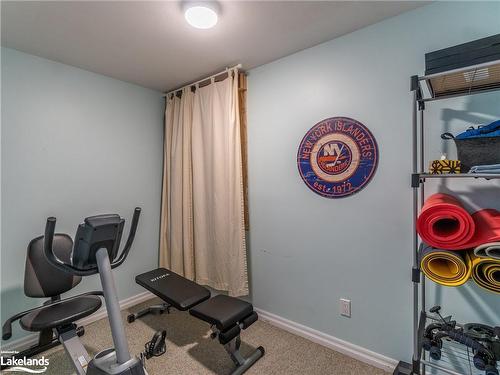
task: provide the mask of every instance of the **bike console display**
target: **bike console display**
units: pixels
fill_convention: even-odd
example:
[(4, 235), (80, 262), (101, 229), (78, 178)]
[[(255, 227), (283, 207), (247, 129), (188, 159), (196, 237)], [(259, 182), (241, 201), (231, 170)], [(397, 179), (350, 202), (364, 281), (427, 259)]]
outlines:
[(113, 269), (121, 265), (127, 257), (135, 237), (135, 235), (141, 210), (138, 206), (134, 211), (127, 240), (124, 247), (119, 256), (118, 256), (120, 244), (125, 222), (125, 220), (116, 214), (111, 214), (99, 215), (85, 218), (84, 223), (79, 225), (74, 242), (74, 246), (71, 257), (71, 262), (66, 263), (56, 257), (52, 248), (54, 237), (56, 222), (55, 217), (49, 217), (46, 223), (44, 239), (44, 253), (48, 261), (54, 266), (62, 271), (81, 276), (88, 276), (99, 272), (97, 265), (96, 254), (99, 249), (106, 249), (109, 257), (111, 269)]
[(76, 234), (74, 244), (74, 249), (72, 253), (72, 264), (76, 267), (84, 269), (96, 267), (96, 252), (103, 247), (107, 250), (111, 263), (117, 257), (125, 220), (118, 215), (114, 214), (106, 214), (104, 215), (99, 215), (86, 218), (83, 223), (79, 225)]

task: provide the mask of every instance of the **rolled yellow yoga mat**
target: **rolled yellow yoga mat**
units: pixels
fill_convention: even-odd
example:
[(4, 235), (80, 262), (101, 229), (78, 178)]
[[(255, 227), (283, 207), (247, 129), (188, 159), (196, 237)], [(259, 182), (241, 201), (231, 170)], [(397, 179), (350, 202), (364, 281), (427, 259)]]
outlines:
[(471, 255), (472, 261), (472, 277), (475, 282), (481, 287), (492, 292), (500, 294), (500, 259), (480, 257), (474, 256), (476, 255)]
[(441, 285), (448, 286), (459, 286), (468, 281), (471, 276), (472, 268), (472, 261), (468, 251), (454, 251), (437, 249), (427, 245), (423, 244), (420, 251), (421, 269), (428, 278)]

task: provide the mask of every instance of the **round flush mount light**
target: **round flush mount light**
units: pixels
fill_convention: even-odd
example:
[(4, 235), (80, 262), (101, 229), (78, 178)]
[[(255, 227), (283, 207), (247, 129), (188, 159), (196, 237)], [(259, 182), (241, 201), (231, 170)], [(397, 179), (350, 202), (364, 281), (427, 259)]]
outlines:
[(187, 22), (192, 26), (199, 29), (209, 29), (213, 27), (217, 24), (218, 20), (218, 10), (215, 3), (211, 2), (196, 2), (192, 3), (187, 3), (185, 6), (184, 15)]

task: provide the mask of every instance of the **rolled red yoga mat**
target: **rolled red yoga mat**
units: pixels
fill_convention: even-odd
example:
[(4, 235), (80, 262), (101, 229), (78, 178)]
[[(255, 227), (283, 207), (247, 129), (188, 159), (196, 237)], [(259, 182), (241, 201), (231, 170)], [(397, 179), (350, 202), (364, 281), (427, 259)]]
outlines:
[(500, 241), (500, 212), (494, 209), (483, 209), (472, 214), (472, 217), (475, 223), (476, 229), (474, 236), (471, 240), (467, 245), (468, 248), (474, 248), (480, 245)]
[(440, 193), (430, 196), (425, 202), (420, 215), (417, 221), (417, 231), (424, 242), (436, 248), (451, 250), (461, 250), (476, 247), (484, 243), (500, 241), (500, 212), (493, 209), (486, 209), (478, 211), (472, 215), (468, 213), (458, 200), (452, 196)]
[(465, 209), (457, 199), (450, 195), (438, 193), (431, 196), (425, 201), (417, 221), (417, 231), (424, 242), (433, 247), (437, 248), (453, 250), (467, 248), (463, 246), (470, 241), (475, 232), (475, 223), (471, 216)]

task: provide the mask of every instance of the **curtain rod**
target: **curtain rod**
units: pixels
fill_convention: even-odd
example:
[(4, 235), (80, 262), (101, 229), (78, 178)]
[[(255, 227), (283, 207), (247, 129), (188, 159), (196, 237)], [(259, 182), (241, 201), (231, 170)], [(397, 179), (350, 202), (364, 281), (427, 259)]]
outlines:
[(163, 94), (162, 97), (166, 97), (170, 94), (174, 93), (184, 88), (185, 87), (189, 87), (205, 81), (209, 80), (225, 73), (231, 70), (235, 69), (239, 69), (243, 66), (242, 65), (241, 63), (232, 67), (228, 67), (224, 70), (220, 72), (207, 77), (191, 83), (175, 89)]

